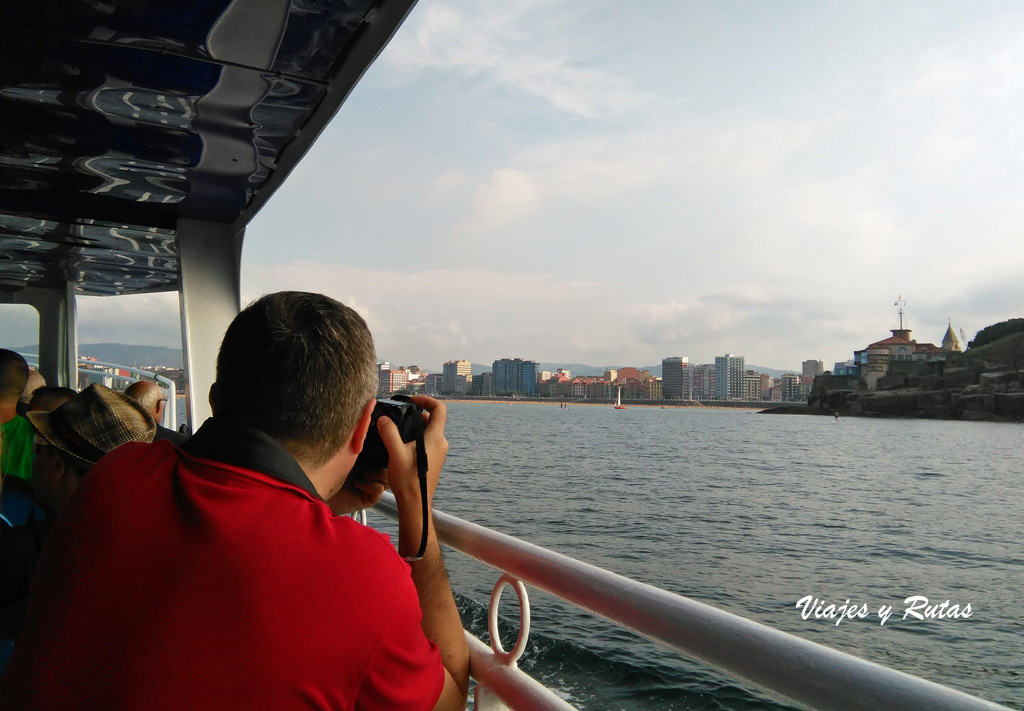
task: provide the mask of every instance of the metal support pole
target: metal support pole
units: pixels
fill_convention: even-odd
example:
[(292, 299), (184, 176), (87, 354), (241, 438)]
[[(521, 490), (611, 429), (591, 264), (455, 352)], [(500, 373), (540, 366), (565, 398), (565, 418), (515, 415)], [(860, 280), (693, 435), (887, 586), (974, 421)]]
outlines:
[(5, 302), (32, 306), (38, 314), (39, 323), (38, 344), (38, 368), (48, 384), (76, 388), (78, 384), (77, 373), (78, 348), (77, 329), (77, 310), (74, 284), (69, 282), (59, 289), (48, 289), (29, 287), (12, 293)]
[(189, 428), (193, 432), (211, 413), (208, 395), (215, 378), (216, 358), (220, 343), (228, 325), (240, 309), (240, 261), (244, 229), (237, 231), (231, 225), (199, 220), (183, 219), (178, 222), (179, 296), (181, 310), (184, 360), (187, 380), (186, 407)]

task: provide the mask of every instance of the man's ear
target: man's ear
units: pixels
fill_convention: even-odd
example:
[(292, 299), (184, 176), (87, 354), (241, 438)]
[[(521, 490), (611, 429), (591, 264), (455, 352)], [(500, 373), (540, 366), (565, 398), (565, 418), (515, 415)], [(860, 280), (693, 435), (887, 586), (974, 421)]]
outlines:
[(350, 446), (353, 452), (357, 454), (362, 451), (365, 440), (371, 421), (372, 413), (376, 404), (376, 398), (371, 398), (364, 409), (350, 440)]
[(218, 396), (218, 385), (215, 381), (211, 386), (209, 392), (208, 399), (211, 409), (212, 414), (215, 415), (218, 408), (217, 404)]
[(53, 474), (54, 480), (59, 481), (63, 480), (65, 476), (72, 470), (62, 454), (58, 454), (55, 449), (53, 459)]

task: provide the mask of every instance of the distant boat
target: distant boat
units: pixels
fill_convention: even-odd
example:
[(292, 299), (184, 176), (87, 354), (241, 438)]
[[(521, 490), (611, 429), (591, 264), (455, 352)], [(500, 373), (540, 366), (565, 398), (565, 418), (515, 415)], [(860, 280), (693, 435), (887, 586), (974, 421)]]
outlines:
[(627, 409), (621, 403), (621, 385), (617, 392), (617, 400), (614, 409), (621, 410)]

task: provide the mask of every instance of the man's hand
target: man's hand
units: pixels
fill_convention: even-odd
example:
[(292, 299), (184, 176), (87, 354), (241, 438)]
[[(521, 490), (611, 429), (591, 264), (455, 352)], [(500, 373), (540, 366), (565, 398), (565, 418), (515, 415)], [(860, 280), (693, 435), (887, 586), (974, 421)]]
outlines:
[[(382, 417), (377, 420), (378, 431), (387, 450), (389, 459), (386, 478), (399, 506), (400, 520), (404, 518), (404, 507), (409, 507), (416, 518), (420, 519), (420, 492), (414, 442), (403, 443), (397, 427), (390, 418)], [(428, 396), (412, 396), (411, 401), (423, 410), (425, 448), (429, 467), (427, 476), (428, 498), (431, 502), (438, 483), (441, 469), (446, 459), (448, 447), (444, 434), (446, 422), (446, 406), (441, 402)]]
[[(439, 543), (430, 518), (424, 522), (422, 516), (415, 443), (403, 443), (396, 425), (387, 418), (379, 418), (378, 429), (389, 455), (387, 476), (399, 508), (399, 554), (407, 557), (416, 553), (423, 532), (427, 531), (427, 546), (421, 559), (410, 562), (411, 575), (418, 594), (423, 615), (421, 623), (426, 637), (439, 647), (445, 672), (445, 684), (434, 711), (460, 711), (465, 709), (468, 690), (469, 658), (465, 636), (441, 557)], [(424, 410), (424, 442), (428, 460), (427, 485), (428, 503), (431, 509), (441, 469), (447, 457), (448, 443), (444, 436), (447, 406), (431, 397), (416, 396), (410, 400)]]
[(341, 489), (326, 502), (337, 515), (344, 515), (373, 507), (381, 498), (383, 493), (388, 487), (387, 471), (372, 473), (365, 473), (356, 477), (350, 473)]

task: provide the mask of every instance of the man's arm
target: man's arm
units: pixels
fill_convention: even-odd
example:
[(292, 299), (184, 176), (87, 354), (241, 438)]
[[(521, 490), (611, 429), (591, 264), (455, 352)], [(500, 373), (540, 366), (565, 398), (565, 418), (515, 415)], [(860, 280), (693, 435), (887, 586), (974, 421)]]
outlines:
[[(388, 479), (399, 509), (399, 552), (403, 557), (417, 554), (424, 524), (429, 527), (427, 544), (423, 559), (410, 562), (413, 581), (418, 593), (422, 614), (422, 627), (427, 638), (438, 645), (446, 672), (444, 688), (434, 711), (464, 711), (468, 694), (469, 656), (462, 625), (441, 556), (439, 543), (431, 519), (423, 522), (414, 443), (403, 443), (395, 425), (387, 416), (378, 419), (378, 430), (389, 454)], [(433, 497), (449, 447), (445, 438), (446, 409), (443, 403), (425, 396), (415, 396), (412, 401), (424, 409), (425, 428), (424, 437), (428, 461), (427, 487), (429, 507), (432, 512)]]

